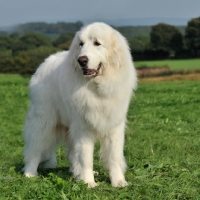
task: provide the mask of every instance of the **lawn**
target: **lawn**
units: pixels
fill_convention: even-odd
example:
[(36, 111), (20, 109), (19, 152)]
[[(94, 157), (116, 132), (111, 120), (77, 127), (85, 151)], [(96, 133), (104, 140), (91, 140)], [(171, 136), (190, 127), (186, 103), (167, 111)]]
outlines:
[(98, 158), (98, 152), (99, 146), (97, 143), (94, 158), (94, 169), (100, 173), (94, 177), (100, 186), (89, 190), (84, 183), (75, 181), (69, 172), (69, 165), (65, 158), (64, 150), (60, 147), (57, 152), (58, 160), (58, 168), (53, 170), (39, 170), (40, 176), (36, 178), (29, 179), (24, 177), (19, 171), (23, 166), (23, 159), (22, 154), (24, 145), (21, 134), (23, 127), (24, 119), (29, 101), (27, 85), (30, 78), (25, 78), (15, 75), (0, 75), (0, 172), (0, 199), (41, 199), (64, 200), (68, 199), (73, 200), (79, 199), (104, 200), (120, 199), (147, 200), (164, 200), (185, 199), (200, 200), (200, 113), (199, 109), (200, 103), (200, 81), (183, 81), (155, 83), (140, 83), (137, 91), (131, 103), (128, 115), (128, 125), (126, 133), (125, 152), (128, 167), (126, 178), (129, 183), (128, 187), (118, 189), (111, 187), (108, 175)]
[(136, 67), (144, 66), (151, 67), (167, 66), (171, 68), (172, 69), (176, 70), (185, 69), (200, 69), (200, 59), (187, 59), (185, 60), (167, 60), (145, 61), (136, 61), (134, 62)]

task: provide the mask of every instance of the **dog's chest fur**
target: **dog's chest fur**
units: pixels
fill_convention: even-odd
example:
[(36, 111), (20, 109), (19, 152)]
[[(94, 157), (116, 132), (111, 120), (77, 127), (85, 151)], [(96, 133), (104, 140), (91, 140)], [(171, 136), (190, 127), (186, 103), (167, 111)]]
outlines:
[(81, 87), (78, 91), (74, 92), (70, 99), (71, 99), (70, 105), (71, 104), (72, 105), (72, 109), (75, 109), (75, 112), (84, 120), (94, 129), (98, 132), (106, 132), (109, 130), (105, 130), (105, 127), (112, 127), (116, 124), (118, 124), (122, 117), (120, 112), (119, 114), (119, 99), (112, 97), (105, 97), (103, 98), (99, 96), (97, 91), (95, 91), (95, 88), (83, 87)]

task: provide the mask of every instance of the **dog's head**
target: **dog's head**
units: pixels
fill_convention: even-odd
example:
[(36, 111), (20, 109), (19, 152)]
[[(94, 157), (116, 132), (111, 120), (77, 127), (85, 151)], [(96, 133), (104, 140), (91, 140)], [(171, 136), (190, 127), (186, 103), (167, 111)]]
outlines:
[(73, 53), (74, 51), (76, 66), (80, 68), (84, 76), (95, 77), (104, 74), (105, 70), (109, 67), (116, 68), (120, 67), (123, 59), (125, 59), (122, 54), (130, 55), (128, 46), (123, 36), (111, 27), (103, 23), (94, 23), (82, 28), (76, 35), (73, 41), (70, 49)]

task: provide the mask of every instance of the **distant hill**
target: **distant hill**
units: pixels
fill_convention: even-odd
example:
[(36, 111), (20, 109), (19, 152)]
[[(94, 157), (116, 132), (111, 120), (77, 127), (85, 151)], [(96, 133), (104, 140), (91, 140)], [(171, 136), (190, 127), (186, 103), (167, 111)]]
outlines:
[[(53, 23), (36, 22), (34, 23), (28, 23), (19, 25), (15, 30), (16, 32), (20, 33), (37, 32), (45, 34), (49, 36), (54, 35), (54, 36), (59, 35), (62, 33), (73, 32), (73, 33), (78, 31), (84, 24), (82, 22), (68, 23), (63, 22)], [(120, 32), (126, 37), (128, 38), (132, 38), (138, 35), (149, 35), (149, 34), (151, 30), (151, 26), (124, 26), (120, 27), (112, 26)]]
[(185, 18), (163, 18), (155, 17), (153, 18), (134, 18), (116, 19), (82, 19), (81, 21), (85, 24), (87, 24), (95, 21), (99, 21), (104, 22), (110, 24), (114, 26), (150, 26), (155, 25), (162, 22), (163, 23), (164, 23), (176, 26), (186, 26), (188, 21), (191, 19)]
[(77, 32), (83, 25), (83, 23), (79, 21), (75, 22), (63, 22), (53, 23), (37, 22), (27, 23), (18, 25), (15, 29), (15, 31), (21, 33), (34, 32), (38, 32), (46, 34), (60, 34), (66, 32)]
[[(35, 32), (42, 33), (48, 36), (53, 38), (57, 37), (62, 33), (72, 32), (73, 33), (78, 31), (86, 22), (76, 21), (78, 22), (61, 22), (55, 23), (35, 22), (21, 24), (15, 27), (10, 27), (6, 29), (5, 30), (5, 31), (10, 32), (16, 32), (22, 34), (31, 32)], [(109, 25), (111, 25), (120, 32), (128, 39), (131, 39), (136, 36), (141, 35), (149, 35), (151, 30), (152, 26), (148, 25), (149, 26), (143, 26), (139, 25), (135, 26), (131, 25), (127, 26), (119, 26), (115, 25), (115, 26), (112, 24), (117, 24), (112, 20), (111, 19)], [(185, 28), (185, 26), (177, 26), (177, 27), (183, 35), (184, 34)], [(0, 32), (4, 33), (2, 29), (0, 29)], [(120, 22), (118, 24), (125, 24), (125, 22), (124, 23)], [(126, 23), (128, 23), (127, 19)]]
[[(116, 27), (116, 29), (120, 32), (128, 39), (130, 39), (136, 36), (141, 35), (150, 35), (151, 29), (152, 26), (124, 26), (122, 27)], [(176, 26), (183, 35), (184, 35), (185, 31), (185, 26)]]

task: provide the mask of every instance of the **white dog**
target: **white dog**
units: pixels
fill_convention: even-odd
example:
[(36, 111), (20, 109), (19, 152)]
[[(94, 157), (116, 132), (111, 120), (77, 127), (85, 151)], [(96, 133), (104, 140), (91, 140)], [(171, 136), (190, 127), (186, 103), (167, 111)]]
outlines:
[(81, 29), (74, 38), (69, 51), (62, 52), (52, 55), (40, 66), (31, 80), (30, 85), (30, 104), (29, 111), (26, 118), (24, 133), (25, 146), (24, 157), (25, 162), (24, 173), (27, 177), (37, 176), (38, 165), (42, 162), (48, 168), (55, 168), (57, 164), (56, 155), (56, 148), (60, 142), (65, 142), (67, 149), (67, 153), (70, 164), (70, 170), (78, 180), (83, 180), (90, 187), (94, 187), (97, 185), (94, 180), (93, 167), (93, 155), (94, 143), (97, 138), (100, 142), (101, 147), (100, 152), (101, 158), (109, 172), (111, 182), (113, 187), (122, 187), (127, 185), (124, 175), (126, 169), (126, 165), (123, 153), (125, 124), (126, 124), (126, 116), (132, 92), (136, 88), (137, 82), (136, 73), (126, 40), (121, 34), (109, 26), (103, 23), (93, 23)]

